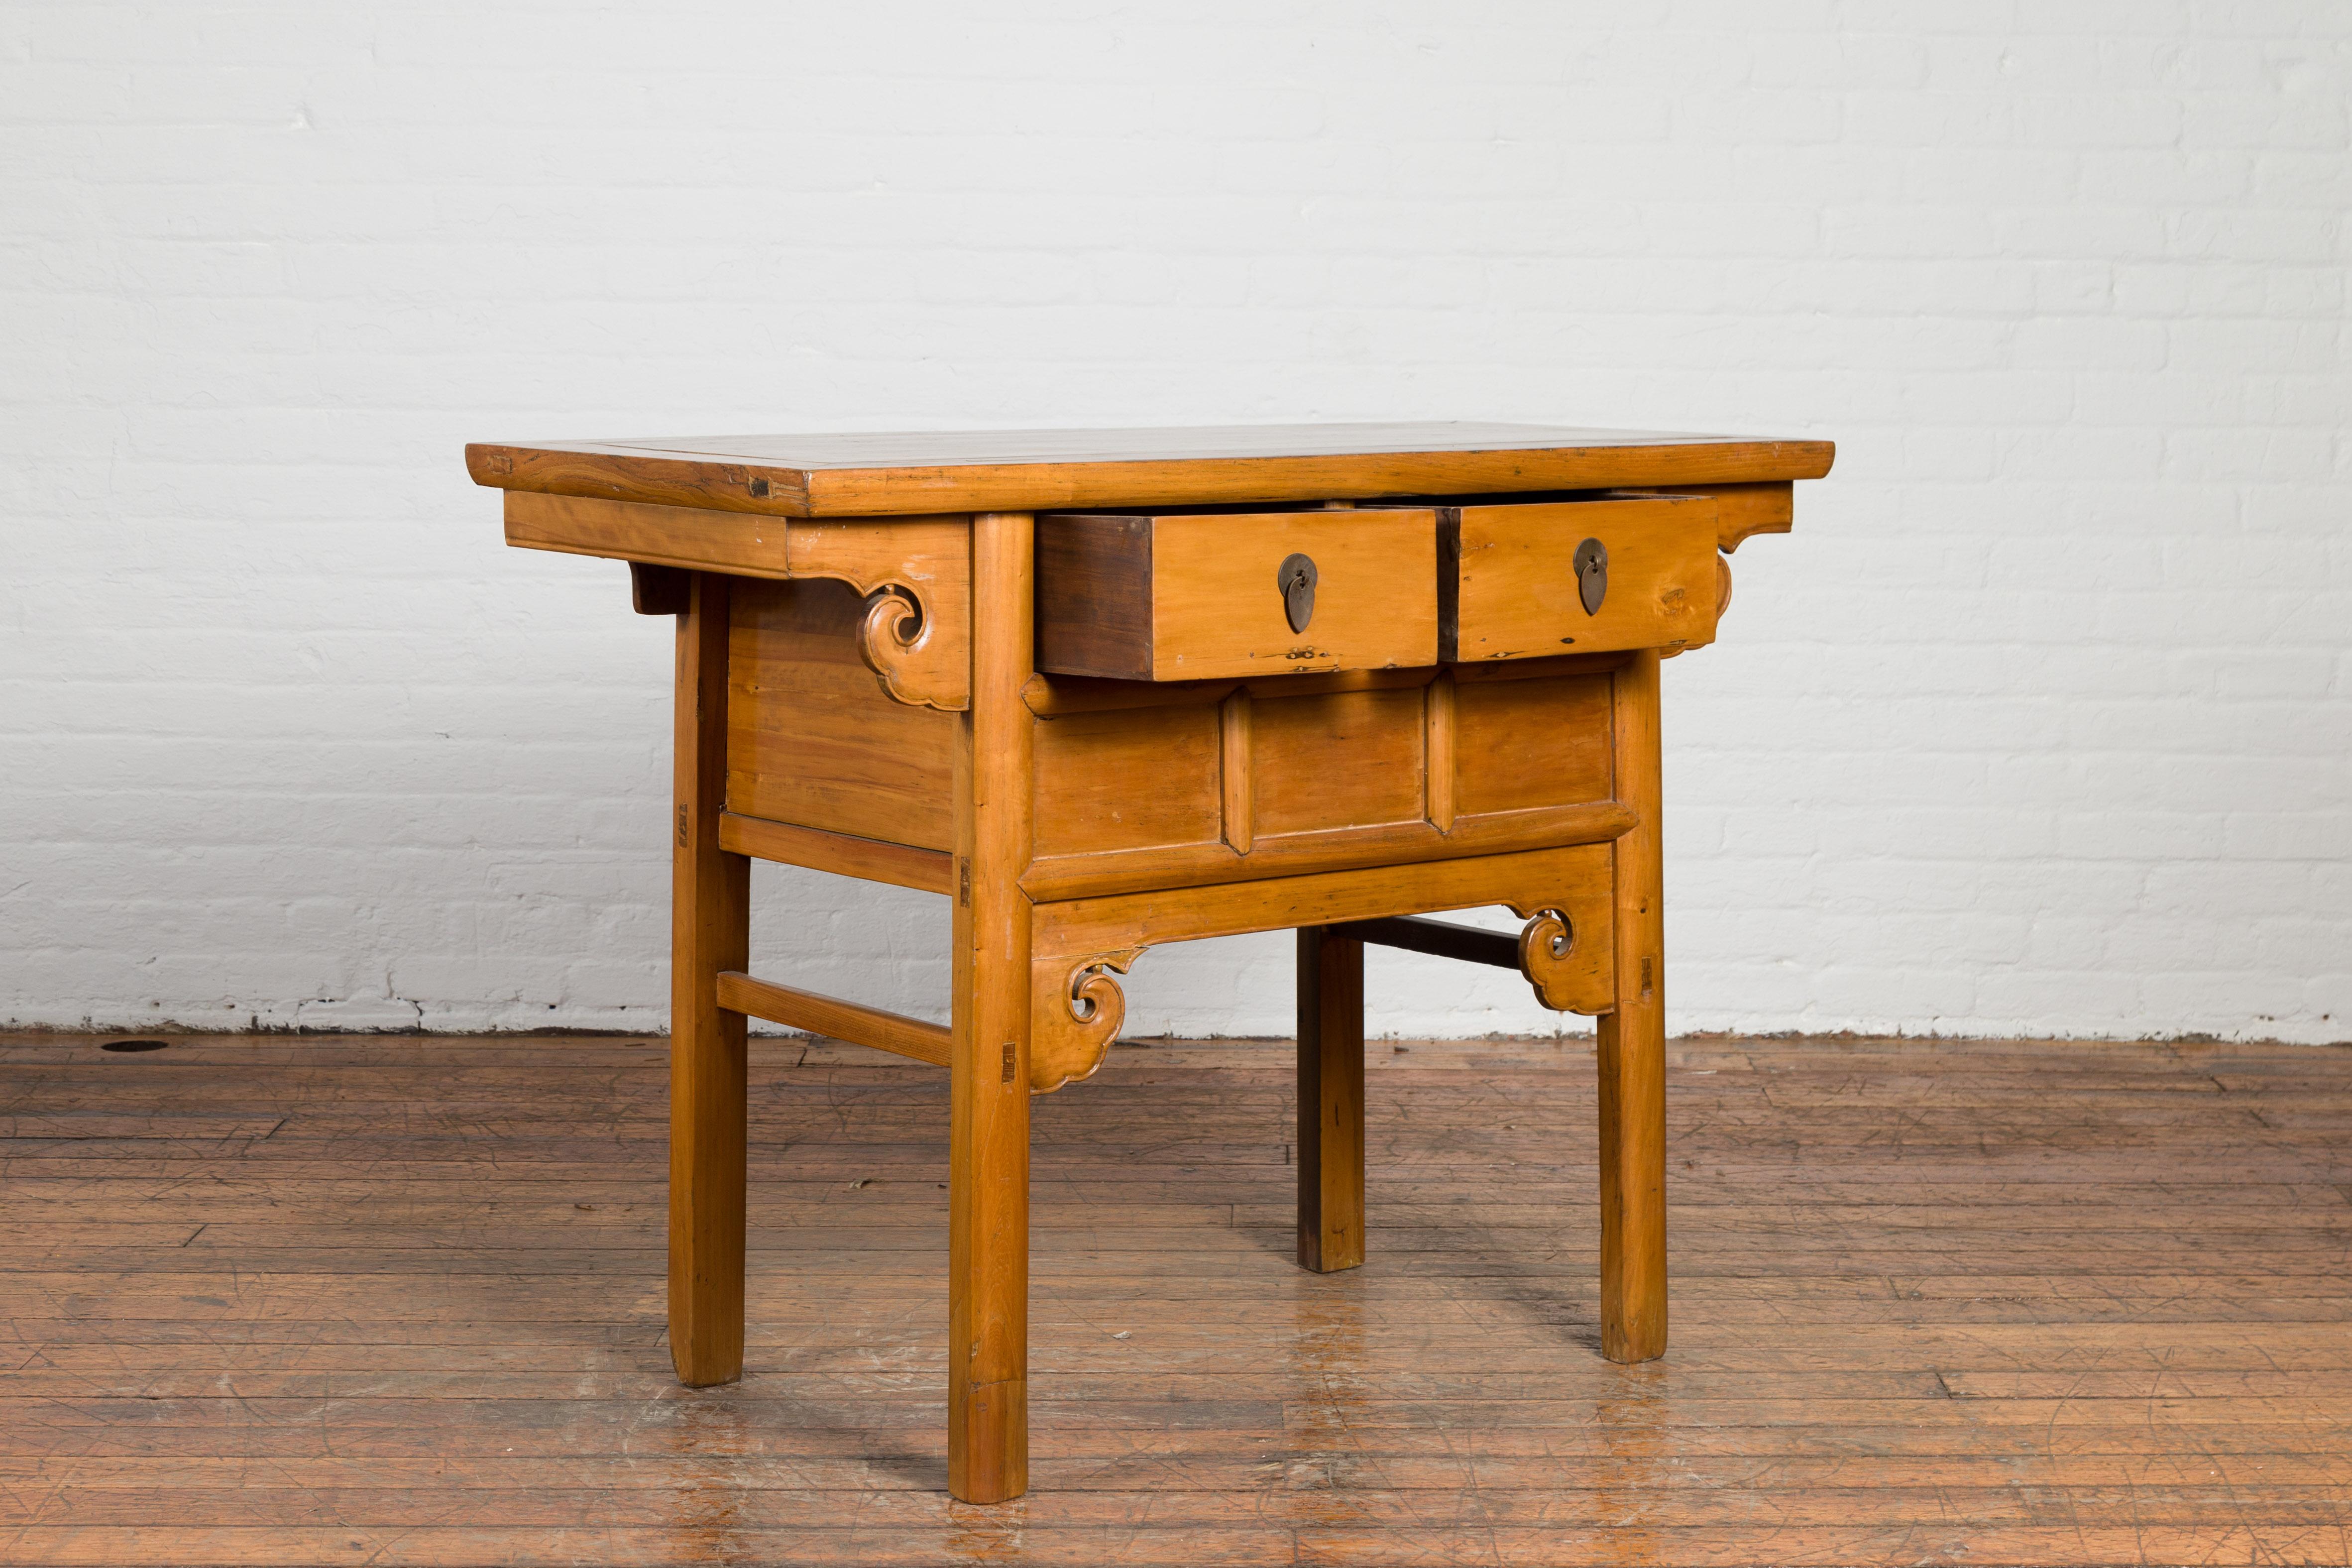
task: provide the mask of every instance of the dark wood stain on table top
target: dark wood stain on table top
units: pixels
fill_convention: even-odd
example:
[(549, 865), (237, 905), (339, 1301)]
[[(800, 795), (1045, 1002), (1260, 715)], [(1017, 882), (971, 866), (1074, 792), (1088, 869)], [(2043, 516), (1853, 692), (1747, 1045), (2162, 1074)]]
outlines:
[(1835, 450), (1829, 441), (1469, 423), (1431, 422), (1096, 430), (814, 434), (476, 444), (467, 447), (467, 468), (478, 483), (501, 489), (800, 517), (1286, 501), (1656, 485), (1764, 483), (1818, 478), (1828, 472)]
[(1367, 1265), (1320, 1277), (1295, 1266), (1287, 1046), (1128, 1046), (1082, 1089), (1036, 1100), (1032, 1495), (998, 1510), (945, 1499), (945, 1077), (846, 1047), (753, 1042), (751, 1352), (739, 1386), (678, 1388), (662, 1339), (666, 1055), (658, 1040), (196, 1037), (146, 1055), (106, 1055), (95, 1037), (0, 1036), (7, 1374), (0, 1382), (0, 1562), (54, 1563), (1577, 1563), (2352, 1562), (2352, 1050), (2262, 1046), (1747, 1040), (1678, 1041), (1671, 1047), (1676, 1341), (1664, 1362), (1621, 1368), (1594, 1353), (1592, 1060), (1578, 1043), (1374, 1044)]

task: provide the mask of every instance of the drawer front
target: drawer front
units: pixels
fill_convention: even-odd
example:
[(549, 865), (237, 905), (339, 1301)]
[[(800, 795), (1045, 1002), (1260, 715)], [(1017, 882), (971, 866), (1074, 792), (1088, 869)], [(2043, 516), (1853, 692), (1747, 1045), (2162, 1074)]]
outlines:
[[(1713, 640), (1722, 591), (1717, 549), (1717, 502), (1704, 496), (1447, 507), (1440, 511), (1442, 658), (1452, 663), (1589, 652), (1696, 647)], [(1591, 558), (1601, 562), (1601, 581), (1588, 588)]]
[(1436, 510), (1330, 509), (1238, 514), (1045, 514), (1037, 521), (1036, 581), (1037, 668), (1046, 672), (1164, 681), (1433, 665), (1438, 658)]

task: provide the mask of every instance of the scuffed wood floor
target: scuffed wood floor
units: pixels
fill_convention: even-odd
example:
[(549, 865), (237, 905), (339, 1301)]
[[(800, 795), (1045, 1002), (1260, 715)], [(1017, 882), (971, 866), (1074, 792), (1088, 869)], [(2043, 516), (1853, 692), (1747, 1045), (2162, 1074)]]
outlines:
[(992, 1510), (944, 1497), (944, 1074), (841, 1047), (754, 1042), (751, 1349), (741, 1385), (694, 1393), (674, 1385), (663, 1341), (664, 1058), (657, 1041), (199, 1037), (146, 1055), (108, 1055), (94, 1037), (0, 1036), (6, 1112), (0, 1562), (45, 1563), (2328, 1563), (2352, 1559), (2352, 1049), (2202, 1046), (1697, 1040), (1673, 1048), (1673, 1347), (1664, 1363), (1620, 1369), (1597, 1356), (1592, 1063), (1575, 1043), (1374, 1047), (1369, 1265), (1319, 1279), (1293, 1265), (1287, 1047), (1122, 1047), (1099, 1079), (1037, 1101), (1031, 1497)]

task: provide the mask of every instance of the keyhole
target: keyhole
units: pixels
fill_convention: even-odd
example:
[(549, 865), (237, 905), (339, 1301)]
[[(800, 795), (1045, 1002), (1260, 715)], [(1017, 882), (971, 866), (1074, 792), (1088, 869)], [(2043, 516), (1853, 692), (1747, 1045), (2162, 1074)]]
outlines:
[(1596, 538), (1587, 538), (1579, 544), (1572, 558), (1572, 569), (1578, 580), (1579, 598), (1587, 616), (1597, 614), (1607, 591), (1608, 553), (1605, 546)]
[(1277, 586), (1283, 596), (1286, 617), (1294, 634), (1305, 632), (1313, 616), (1315, 594), (1318, 574), (1315, 563), (1307, 554), (1296, 552), (1285, 558), (1277, 571)]

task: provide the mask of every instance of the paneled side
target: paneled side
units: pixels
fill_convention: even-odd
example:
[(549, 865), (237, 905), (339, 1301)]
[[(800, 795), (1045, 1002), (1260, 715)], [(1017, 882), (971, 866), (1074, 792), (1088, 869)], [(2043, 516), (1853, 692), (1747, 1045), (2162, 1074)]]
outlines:
[(1457, 821), (1486, 814), (1605, 800), (1612, 795), (1610, 675), (1583, 674), (1516, 680), (1464, 680), (1454, 692), (1455, 771), (1453, 795)]
[(1040, 721), (1035, 727), (1036, 795), (1034, 828), (1035, 853), (1042, 857), (1217, 842), (1221, 836), (1222, 778), (1218, 706), (1206, 703), (1083, 713)]
[(727, 796), (730, 812), (932, 849), (953, 849), (950, 809), (952, 714), (894, 701), (861, 658), (857, 638), (865, 601), (845, 584), (827, 579), (772, 583), (738, 579), (730, 648)]
[(1253, 703), (1252, 733), (1253, 830), (1260, 839), (1283, 835), (1421, 820), (1424, 816), (1423, 689), (1412, 689), (1357, 690), (1290, 698), (1258, 697)]

